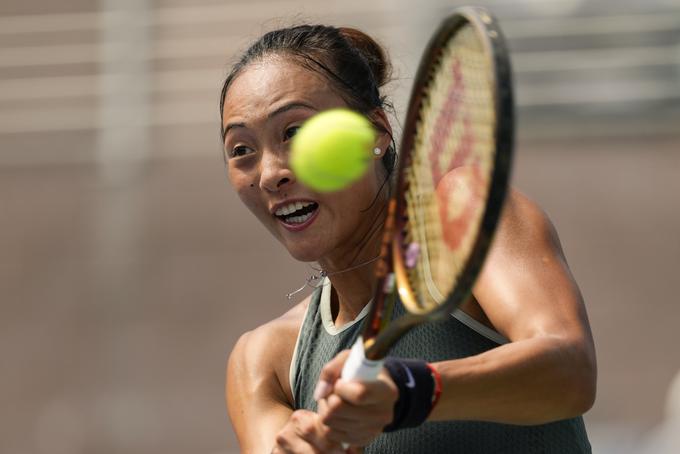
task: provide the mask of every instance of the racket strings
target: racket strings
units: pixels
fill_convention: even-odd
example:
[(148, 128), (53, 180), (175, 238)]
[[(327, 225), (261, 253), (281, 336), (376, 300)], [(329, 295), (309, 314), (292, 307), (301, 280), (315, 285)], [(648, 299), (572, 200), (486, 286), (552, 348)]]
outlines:
[(471, 253), (483, 215), (490, 177), (493, 170), (495, 115), (490, 58), (472, 25), (466, 24), (452, 36), (441, 51), (438, 64), (422, 94), (422, 102), (409, 166), (404, 169), (407, 188), (405, 195), (407, 220), (403, 234), (404, 246), (412, 252), (417, 249), (417, 257), (407, 257), (409, 283), (417, 296), (414, 307), (403, 301), (409, 311), (418, 313), (427, 312), (442, 304), (455, 286)]

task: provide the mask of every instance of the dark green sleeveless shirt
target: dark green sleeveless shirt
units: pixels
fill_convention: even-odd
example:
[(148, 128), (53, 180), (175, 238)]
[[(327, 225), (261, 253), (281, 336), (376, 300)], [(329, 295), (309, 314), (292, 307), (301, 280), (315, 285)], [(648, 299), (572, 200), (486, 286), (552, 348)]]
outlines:
[[(419, 427), (382, 434), (365, 448), (365, 453), (425, 453), (429, 454), (448, 453), (480, 454), (501, 453), (531, 454), (536, 453), (565, 454), (590, 453), (591, 449), (581, 417), (541, 425), (524, 426), (474, 421), (427, 422)], [(330, 283), (323, 288), (315, 290), (301, 328), (292, 362), (290, 377), (296, 409), (317, 410), (313, 394), (321, 368), (340, 351), (350, 348), (362, 330), (367, 308), (354, 321), (338, 329), (334, 326), (330, 311)], [(392, 349), (390, 355), (408, 358), (418, 358), (431, 362), (467, 357), (492, 349), (505, 341), (501, 336), (458, 311), (448, 319), (440, 322), (421, 325), (402, 338)], [(395, 317), (404, 313), (405, 309), (400, 305), (395, 310)]]

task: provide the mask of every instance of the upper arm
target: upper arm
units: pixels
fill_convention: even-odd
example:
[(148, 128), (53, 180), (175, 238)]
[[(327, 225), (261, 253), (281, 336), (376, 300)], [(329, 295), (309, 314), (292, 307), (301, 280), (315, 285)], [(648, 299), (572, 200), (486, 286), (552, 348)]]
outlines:
[(239, 339), (230, 356), (227, 367), (226, 398), (229, 415), (243, 452), (270, 452), (276, 435), (284, 425), (293, 411), (283, 390), (276, 371), (277, 360), (272, 353), (276, 351), (271, 342), (271, 333), (262, 328), (246, 333)]
[(594, 351), (591, 334), (581, 293), (570, 272), (555, 229), (545, 213), (534, 203), (516, 191), (512, 191), (509, 196), (492, 246), (474, 292), (477, 300), (496, 329), (512, 341), (541, 336), (557, 338), (578, 348), (594, 362)]

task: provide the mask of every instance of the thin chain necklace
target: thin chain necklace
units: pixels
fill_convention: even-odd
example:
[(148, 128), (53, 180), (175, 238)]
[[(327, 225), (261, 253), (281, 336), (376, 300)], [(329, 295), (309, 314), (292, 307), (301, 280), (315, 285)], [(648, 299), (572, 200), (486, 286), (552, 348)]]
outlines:
[(328, 272), (326, 270), (313, 268), (318, 274), (315, 273), (306, 278), (304, 285), (298, 289), (290, 293), (286, 294), (286, 298), (290, 300), (297, 294), (308, 287), (313, 288), (317, 288), (322, 285), (324, 278), (340, 274), (354, 270), (369, 264), (378, 260), (380, 256), (379, 255), (371, 259), (343, 270)]

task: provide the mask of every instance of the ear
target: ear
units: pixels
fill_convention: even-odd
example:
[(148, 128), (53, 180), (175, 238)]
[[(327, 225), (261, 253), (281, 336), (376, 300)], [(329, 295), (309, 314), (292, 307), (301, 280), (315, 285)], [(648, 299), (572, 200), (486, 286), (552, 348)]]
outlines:
[(376, 128), (377, 132), (377, 136), (375, 146), (381, 150), (381, 153), (373, 155), (374, 159), (381, 159), (387, 150), (392, 141), (392, 128), (385, 112), (382, 108), (376, 108), (370, 113), (369, 117)]

